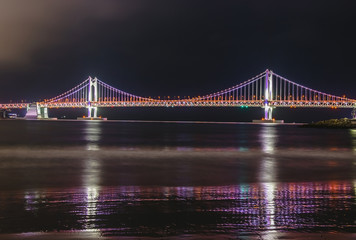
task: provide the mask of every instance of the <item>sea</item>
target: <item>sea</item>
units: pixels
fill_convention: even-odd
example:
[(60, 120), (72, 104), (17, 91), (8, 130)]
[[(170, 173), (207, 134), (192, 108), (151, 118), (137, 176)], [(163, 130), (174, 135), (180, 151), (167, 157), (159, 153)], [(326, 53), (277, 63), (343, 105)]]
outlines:
[(321, 129), (305, 128), (297, 124), (260, 124), (229, 122), (149, 121), (87, 121), (63, 120), (51, 121), (1, 120), (0, 128), (0, 239), (108, 239), (117, 238), (140, 239), (300, 239), (295, 236), (326, 236), (330, 239), (355, 239), (356, 227), (356, 129)]

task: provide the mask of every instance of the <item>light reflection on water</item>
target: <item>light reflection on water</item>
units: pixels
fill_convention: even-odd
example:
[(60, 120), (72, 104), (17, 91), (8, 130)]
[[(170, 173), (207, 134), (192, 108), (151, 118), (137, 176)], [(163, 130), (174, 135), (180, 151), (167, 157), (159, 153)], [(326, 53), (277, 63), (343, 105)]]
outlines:
[(265, 199), (266, 209), (266, 213), (267, 229), (275, 229), (275, 191), (276, 183), (275, 185), (276, 177), (276, 160), (274, 155), (276, 146), (276, 141), (277, 135), (276, 130), (274, 125), (264, 125), (260, 133), (260, 139), (262, 146), (262, 150), (265, 154), (262, 159), (260, 171), (260, 179), (263, 189)]
[[(329, 136), (328, 132), (292, 128), (283, 126), (263, 125), (259, 126), (221, 125), (208, 127), (202, 124), (180, 126), (166, 125), (164, 131), (161, 125), (154, 127), (128, 124), (110, 125), (99, 122), (84, 122), (80, 131), (80, 139), (68, 139), (68, 132), (61, 137), (71, 143), (63, 146), (55, 142), (39, 149), (0, 149), (1, 186), (0, 207), (0, 224), (2, 232), (22, 232), (68, 230), (81, 230), (94, 232), (98, 238), (102, 235), (167, 236), (194, 233), (228, 233), (262, 231), (356, 231), (356, 182), (355, 178), (356, 160), (356, 130), (336, 131)], [(40, 125), (32, 131), (43, 132)], [(38, 147), (48, 141), (39, 139)], [(75, 141), (82, 141), (77, 146)], [(142, 128), (136, 131), (135, 126)]]
[[(97, 159), (98, 156), (94, 156), (89, 153), (85, 162), (84, 160), (83, 173), (83, 185), (86, 186), (86, 198), (83, 200), (86, 204), (85, 218), (84, 225), (84, 229), (89, 230), (96, 232), (99, 232), (99, 229), (96, 229), (95, 220), (96, 222), (97, 206), (99, 197), (100, 185), (100, 160)], [(88, 121), (84, 133), (85, 140), (87, 141), (87, 151), (96, 151), (100, 150), (99, 143), (101, 136), (101, 127), (100, 122), (92, 122)], [(99, 233), (98, 237), (101, 235)]]
[[(24, 201), (25, 210), (28, 211), (37, 212), (39, 208), (40, 207), (38, 207), (40, 203), (39, 201), (42, 199), (46, 199), (46, 196), (38, 191), (26, 191), (24, 194), (25, 203)], [(41, 194), (43, 195), (40, 195)]]
[(276, 146), (276, 138), (277, 138), (275, 126), (263, 126), (265, 127), (261, 129), (260, 135), (260, 139), (263, 153), (265, 153), (263, 159), (262, 157), (262, 161), (260, 169), (260, 181), (263, 182), (272, 182), (276, 181), (276, 172), (275, 172), (277, 168), (276, 164), (276, 160), (274, 155)]
[[(23, 228), (32, 227), (32, 230), (41, 231), (44, 226), (26, 223), (26, 220), (35, 220), (39, 217), (46, 217), (55, 222), (54, 226), (46, 226), (51, 229), (66, 230), (67, 223), (79, 230), (95, 231), (102, 235), (110, 235), (155, 234), (164, 235), (179, 232), (190, 233), (209, 232), (214, 233), (218, 232), (231, 233), (243, 231), (271, 231), (284, 229), (303, 230), (330, 230), (341, 229), (353, 232), (356, 228), (355, 218), (356, 212), (354, 187), (352, 182), (306, 182), (304, 183), (272, 183), (246, 184), (230, 186), (162, 187), (149, 187), (131, 186), (76, 189), (34, 191), (29, 202), (29, 192), (24, 192), (23, 197), (26, 201), (22, 203), (21, 198), (15, 200), (12, 204), (24, 205), (14, 210), (14, 215), (24, 216)], [(0, 219), (1, 227), (10, 228), (11, 221)], [(7, 207), (11, 207), (11, 203), (7, 203), (0, 211)], [(29, 212), (34, 215), (25, 215), (21, 211)], [(59, 219), (62, 224), (58, 224)]]
[(87, 121), (86, 123), (87, 125), (85, 129), (84, 127), (84, 133), (83, 131), (85, 141), (87, 142), (87, 150), (93, 150), (95, 151), (100, 150), (99, 144), (101, 137), (102, 132), (101, 129), (101, 123), (99, 122), (93, 122)]

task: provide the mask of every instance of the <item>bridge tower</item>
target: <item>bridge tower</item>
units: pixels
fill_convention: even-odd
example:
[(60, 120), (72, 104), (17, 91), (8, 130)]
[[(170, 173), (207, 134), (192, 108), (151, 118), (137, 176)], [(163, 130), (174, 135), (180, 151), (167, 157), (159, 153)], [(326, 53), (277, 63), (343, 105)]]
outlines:
[(270, 101), (274, 100), (273, 99), (273, 91), (272, 93), (273, 85), (273, 80), (272, 82), (273, 73), (272, 71), (267, 69), (266, 71), (265, 80), (265, 91), (264, 95), (265, 97), (264, 101), (265, 117), (264, 119), (267, 120), (273, 120), (272, 115), (273, 109), (274, 108), (270, 106)]
[(93, 103), (91, 102), (97, 102), (98, 100), (98, 79), (95, 77), (94, 79), (90, 77), (89, 76), (88, 93), (87, 105), (88, 111), (88, 118), (97, 118), (97, 107), (93, 107), (91, 104)]

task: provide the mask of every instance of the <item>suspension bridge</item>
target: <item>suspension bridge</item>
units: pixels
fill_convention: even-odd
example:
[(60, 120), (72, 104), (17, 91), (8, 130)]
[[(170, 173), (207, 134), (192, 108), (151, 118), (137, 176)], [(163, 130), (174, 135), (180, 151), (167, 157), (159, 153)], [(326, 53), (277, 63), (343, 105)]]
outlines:
[(262, 73), (255, 76), (248, 80), (227, 89), (206, 95), (179, 99), (180, 98), (172, 99), (168, 97), (163, 99), (138, 96), (121, 90), (109, 85), (98, 79), (90, 77), (75, 87), (55, 97), (34, 103), (10, 103), (0, 104), (0, 109), (8, 109), (23, 108), (27, 109), (26, 118), (48, 119), (48, 109), (55, 108), (88, 108), (88, 113), (87, 118), (92, 119), (98, 119), (98, 108), (107, 107), (257, 107), (264, 108), (264, 121), (274, 121), (272, 113), (274, 108), (280, 107), (303, 108), (349, 108), (356, 112), (356, 100), (325, 93), (299, 84), (283, 77), (270, 70), (267, 70)]

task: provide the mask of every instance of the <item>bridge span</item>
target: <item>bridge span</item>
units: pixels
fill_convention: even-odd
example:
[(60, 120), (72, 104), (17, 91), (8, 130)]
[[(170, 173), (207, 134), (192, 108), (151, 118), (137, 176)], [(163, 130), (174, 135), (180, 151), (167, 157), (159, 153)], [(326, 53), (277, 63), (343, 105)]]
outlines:
[(48, 118), (48, 109), (55, 108), (88, 108), (88, 118), (97, 118), (98, 114), (98, 108), (107, 107), (239, 107), (243, 106), (264, 108), (264, 116), (263, 120), (269, 121), (273, 121), (273, 109), (278, 107), (305, 108), (345, 108), (356, 109), (356, 100), (344, 97), (337, 96), (309, 88), (287, 79), (269, 70), (266, 71), (232, 87), (210, 94), (190, 98), (174, 99), (167, 97), (163, 99), (152, 98), (143, 97), (128, 93), (111, 86), (96, 78), (90, 77), (75, 87), (55, 97), (34, 103), (10, 103), (0, 104), (0, 109), (26, 108), (28, 110), (26, 117), (34, 117), (40, 119), (44, 119)]

